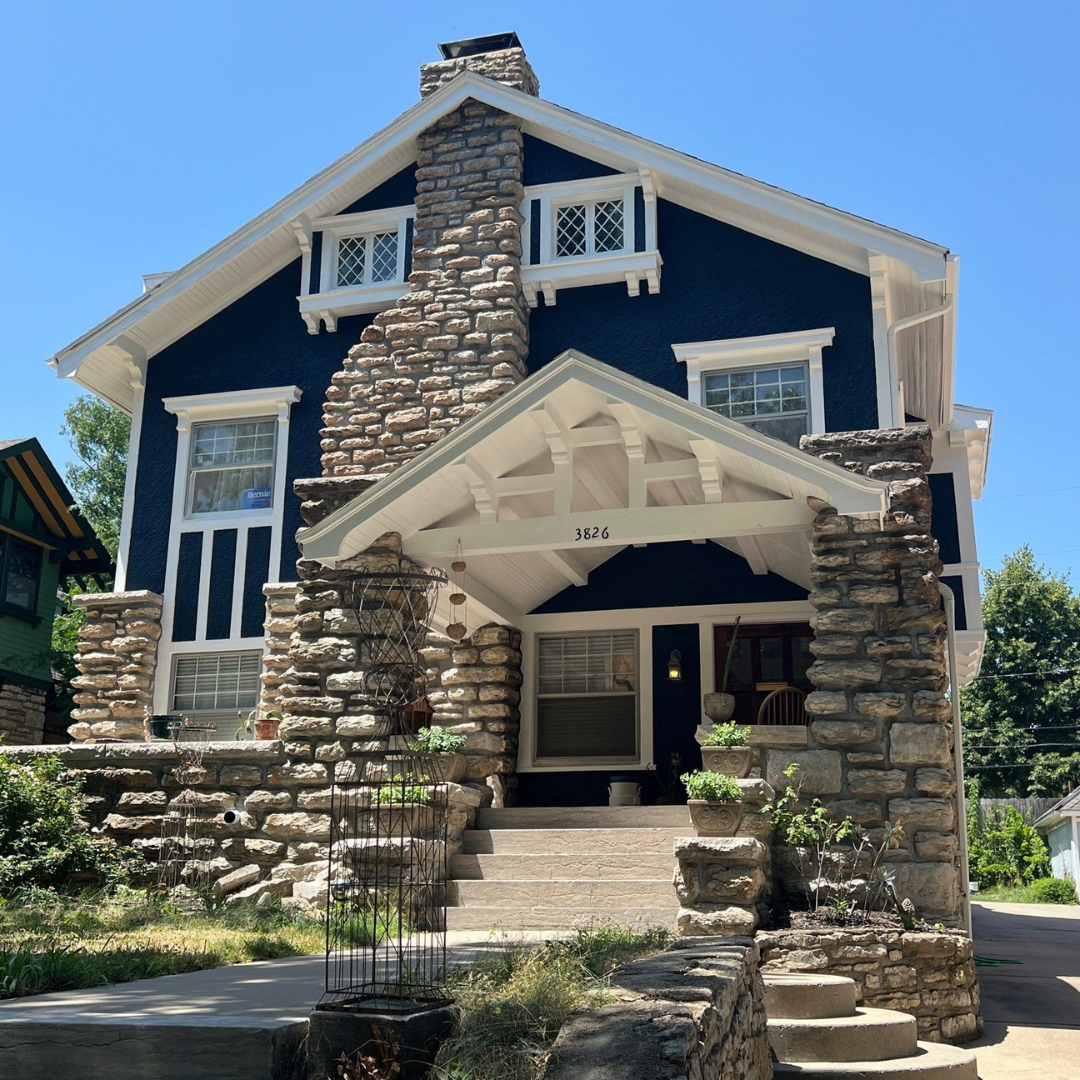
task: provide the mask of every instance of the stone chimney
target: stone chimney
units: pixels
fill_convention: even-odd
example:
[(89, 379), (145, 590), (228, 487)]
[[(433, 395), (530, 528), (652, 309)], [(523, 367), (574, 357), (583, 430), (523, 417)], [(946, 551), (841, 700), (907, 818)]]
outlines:
[[(346, 358), (327, 392), (321, 438), (323, 481), (299, 481), (295, 488), (305, 501), (304, 516), (313, 521), (427, 448), (524, 379), (528, 346), (528, 304), (522, 288), (522, 132), (519, 118), (470, 99), (418, 135), (413, 259), (408, 294), (373, 320)], [(441, 47), (448, 60), (425, 66), (421, 77), (428, 89), (466, 69), (536, 89), (536, 82), (515, 35), (501, 35), (490, 52), (485, 38)]]
[(438, 45), (444, 60), (423, 65), (420, 70), (420, 92), (422, 97), (428, 96), (463, 71), (469, 71), (508, 85), (533, 96), (539, 96), (539, 83), (515, 32), (510, 32), (462, 40)]

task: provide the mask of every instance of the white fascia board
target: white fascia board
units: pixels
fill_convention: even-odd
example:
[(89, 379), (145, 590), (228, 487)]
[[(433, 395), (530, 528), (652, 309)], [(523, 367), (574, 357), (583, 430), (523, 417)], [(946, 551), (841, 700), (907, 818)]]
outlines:
[(241, 251), (294, 222), (313, 205), (402, 145), (471, 98), (511, 113), (544, 133), (554, 133), (602, 163), (617, 163), (625, 172), (648, 168), (661, 176), (667, 174), (872, 251), (893, 256), (911, 265), (923, 280), (939, 280), (945, 275), (944, 262), (948, 252), (940, 246), (710, 164), (467, 71), (406, 111), (392, 122), (225, 239), (193, 260), (156, 288), (128, 304), (54, 355), (51, 361), (61, 377), (69, 377), (83, 358), (186, 290), (198, 278), (226, 264)]
[(954, 404), (952, 422), (949, 432), (949, 444), (965, 446), (967, 452), (969, 479), (973, 498), (980, 499), (986, 480), (989, 460), (994, 414), (993, 410)]
[(885, 512), (887, 484), (863, 478), (713, 413), (574, 350), (568, 350), (460, 428), (314, 526), (299, 531), (297, 539), (306, 557), (333, 563), (347, 537), (359, 523), (389, 507), (398, 497), (455, 461), (514, 417), (540, 405), (557, 386), (575, 380), (685, 429), (689, 435), (711, 440), (766, 464), (827, 493), (841, 513), (879, 515)]

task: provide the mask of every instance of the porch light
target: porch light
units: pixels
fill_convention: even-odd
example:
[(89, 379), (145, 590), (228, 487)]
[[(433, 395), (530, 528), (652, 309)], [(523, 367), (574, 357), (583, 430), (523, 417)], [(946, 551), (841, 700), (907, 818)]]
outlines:
[(673, 650), (670, 655), (667, 665), (667, 676), (670, 681), (680, 681), (682, 676), (681, 652), (678, 650)]

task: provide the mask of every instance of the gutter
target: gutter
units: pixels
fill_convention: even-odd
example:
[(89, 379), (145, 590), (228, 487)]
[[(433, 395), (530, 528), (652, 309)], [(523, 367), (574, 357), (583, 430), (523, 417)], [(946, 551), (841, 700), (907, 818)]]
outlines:
[(944, 603), (947, 625), (947, 640), (954, 741), (953, 756), (957, 787), (956, 798), (960, 869), (960, 884), (962, 895), (962, 912), (967, 936), (972, 937), (972, 923), (966, 813), (966, 798), (964, 783), (962, 735), (957, 661), (955, 614), (955, 595), (950, 588), (939, 581), (938, 589)]

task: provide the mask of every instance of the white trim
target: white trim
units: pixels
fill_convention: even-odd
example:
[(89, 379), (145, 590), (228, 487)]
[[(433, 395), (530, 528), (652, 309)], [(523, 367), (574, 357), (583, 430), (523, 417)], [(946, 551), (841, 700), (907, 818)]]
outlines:
[(124, 591), (126, 587), (127, 566), (130, 554), (131, 532), (141, 439), (141, 431), (144, 410), (146, 354), (132, 344), (130, 353), (129, 377), (133, 397), (121, 521), (114, 586), (116, 591)]
[(808, 384), (810, 432), (816, 434), (826, 432), (826, 424), (822, 361), (822, 349), (834, 343), (835, 327), (741, 338), (677, 344), (671, 346), (677, 361), (687, 365), (688, 400), (704, 408), (701, 376), (708, 373), (804, 361), (808, 366)]
[[(808, 621), (814, 612), (808, 600), (767, 603), (609, 609), (583, 612), (524, 615), (518, 624), (522, 634), (524, 688), (520, 708), (518, 772), (544, 773), (561, 772), (602, 772), (643, 769), (654, 763), (652, 638), (655, 628), (662, 625), (698, 623), (702, 693), (713, 692), (716, 677), (711, 663), (713, 626), (730, 625), (738, 615), (746, 625)], [(536, 734), (537, 635), (542, 634), (569, 634), (586, 631), (616, 631), (634, 628), (638, 633), (639, 665), (639, 691), (640, 759), (635, 763), (563, 765), (534, 765), (532, 755)]]

